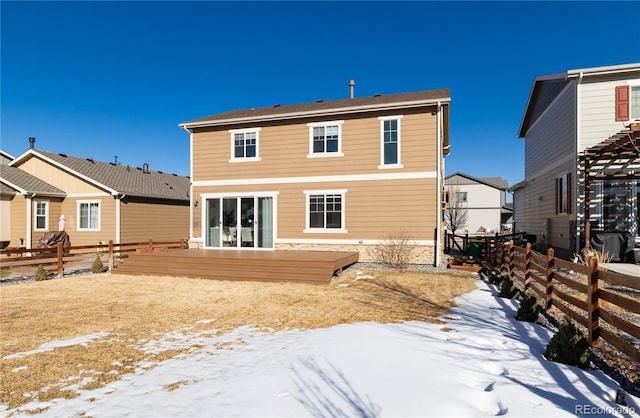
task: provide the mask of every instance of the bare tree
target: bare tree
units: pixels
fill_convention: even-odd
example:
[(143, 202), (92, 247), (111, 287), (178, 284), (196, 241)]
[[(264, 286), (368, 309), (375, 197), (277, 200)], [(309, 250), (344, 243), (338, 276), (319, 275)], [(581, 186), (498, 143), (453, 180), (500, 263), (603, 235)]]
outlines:
[(468, 218), (468, 210), (466, 206), (466, 201), (462, 199), (459, 187), (454, 186), (447, 187), (449, 197), (448, 202), (444, 212), (444, 219), (445, 227), (455, 234), (456, 230), (466, 225)]

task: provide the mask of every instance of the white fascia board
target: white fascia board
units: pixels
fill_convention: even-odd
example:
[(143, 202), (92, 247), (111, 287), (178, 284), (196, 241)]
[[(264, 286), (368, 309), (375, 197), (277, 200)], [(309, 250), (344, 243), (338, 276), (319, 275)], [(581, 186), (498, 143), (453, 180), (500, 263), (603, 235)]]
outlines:
[(9, 164), (13, 166), (22, 161), (31, 155), (46, 161), (56, 167), (60, 169), (76, 176), (93, 185), (97, 187), (105, 190), (111, 194), (111, 195), (115, 196), (120, 193), (116, 190), (96, 181), (91, 178), (71, 169), (68, 167), (39, 153), (36, 150), (30, 149), (24, 153)]
[(240, 123), (244, 123), (270, 121), (284, 120), (311, 117), (327, 116), (349, 114), (359, 113), (373, 111), (391, 110), (411, 108), (427, 105), (449, 104), (451, 97), (444, 98), (394, 103), (389, 103), (374, 105), (368, 105), (328, 109), (300, 112), (295, 112), (276, 115), (266, 115), (262, 116), (238, 118), (210, 121), (203, 121), (191, 123), (183, 123), (178, 125), (184, 129), (189, 129), (201, 127), (218, 126)]
[(609, 66), (595, 67), (591, 68), (577, 69), (567, 71), (567, 78), (573, 78), (591, 76), (596, 76), (614, 74), (633, 72), (637, 72), (640, 71), (640, 63), (633, 63), (629, 64), (617, 65)]

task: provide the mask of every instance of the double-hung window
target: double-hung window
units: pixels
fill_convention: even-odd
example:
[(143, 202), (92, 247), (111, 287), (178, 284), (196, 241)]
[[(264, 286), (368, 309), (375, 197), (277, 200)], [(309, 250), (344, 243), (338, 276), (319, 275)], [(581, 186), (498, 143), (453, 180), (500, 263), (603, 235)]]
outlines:
[(80, 231), (96, 231), (100, 230), (100, 201), (82, 201), (78, 203), (78, 224), (77, 229)]
[(380, 122), (381, 142), (380, 155), (381, 153), (381, 160), (379, 168), (403, 168), (400, 159), (401, 154), (400, 141), (400, 128), (402, 116), (391, 116), (389, 117), (379, 117)]
[(229, 131), (231, 135), (231, 157), (230, 162), (251, 161), (260, 161), (259, 152), (259, 136), (260, 128), (252, 128), (254, 129), (231, 130)]
[(342, 149), (342, 127), (343, 121), (331, 121), (333, 122), (310, 123), (308, 124), (309, 130), (309, 158), (320, 157), (343, 156)]
[(336, 190), (332, 191), (305, 191), (307, 211), (305, 232), (338, 232), (340, 233), (347, 232), (344, 225), (345, 221), (345, 214), (344, 207), (346, 190)]
[(631, 87), (630, 102), (630, 111), (631, 119), (640, 119), (640, 85)]
[(35, 201), (35, 230), (40, 231), (47, 231), (49, 222), (48, 223), (49, 213), (49, 201)]

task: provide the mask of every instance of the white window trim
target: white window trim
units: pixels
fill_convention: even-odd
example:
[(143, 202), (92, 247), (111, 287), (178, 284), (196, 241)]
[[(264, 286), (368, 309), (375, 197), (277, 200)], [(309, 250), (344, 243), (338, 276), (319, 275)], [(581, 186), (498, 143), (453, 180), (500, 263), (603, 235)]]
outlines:
[[(346, 202), (345, 197), (348, 190), (346, 189), (341, 189), (339, 190), (304, 190), (305, 198), (305, 226), (304, 233), (348, 233), (347, 229), (345, 229), (346, 211)], [(341, 195), (341, 228), (310, 228), (310, 215), (309, 208), (311, 195), (329, 195), (327, 194)]]
[[(396, 115), (392, 116), (377, 117), (380, 122), (380, 164), (377, 169), (392, 169), (403, 168), (403, 165), (401, 161), (401, 120), (403, 117), (403, 115)], [(398, 120), (397, 129), (397, 146), (398, 162), (393, 164), (384, 164), (384, 122), (389, 120)]]
[[(261, 128), (247, 128), (245, 129), (237, 129), (229, 130), (230, 136), (230, 156), (229, 163), (250, 162), (261, 161), (260, 154), (260, 132)], [(241, 157), (239, 158), (235, 157), (235, 134), (240, 134), (240, 133), (244, 134), (249, 133), (256, 133), (256, 157)]]
[[(307, 124), (309, 131), (309, 149), (308, 153), (307, 158), (324, 158), (339, 157), (343, 157), (344, 155), (342, 151), (342, 144), (343, 140), (342, 135), (342, 126), (345, 120), (337, 120), (339, 121), (316, 122)], [(313, 153), (313, 127), (320, 127), (333, 126), (338, 125), (338, 152), (331, 152)]]
[[(77, 225), (76, 227), (77, 231), (81, 232), (100, 231), (101, 229), (101, 200), (83, 200), (81, 201), (77, 201)], [(80, 218), (81, 210), (81, 205), (86, 204), (98, 203), (98, 228), (80, 228), (81, 216)]]
[[(48, 231), (49, 229), (49, 214), (50, 202), (47, 200), (35, 200), (34, 203), (34, 231)], [(37, 207), (39, 203), (44, 203), (45, 205), (45, 212), (44, 216), (45, 220), (45, 227), (43, 228), (38, 228), (37, 218), (38, 219)]]

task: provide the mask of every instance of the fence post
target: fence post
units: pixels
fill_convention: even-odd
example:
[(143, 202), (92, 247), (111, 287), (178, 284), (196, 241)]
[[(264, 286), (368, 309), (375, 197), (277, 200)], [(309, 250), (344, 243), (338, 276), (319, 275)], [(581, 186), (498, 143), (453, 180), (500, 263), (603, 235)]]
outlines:
[(151, 238), (149, 241), (149, 247), (152, 251), (153, 249), (153, 241)]
[(57, 274), (58, 278), (64, 277), (63, 276), (63, 270), (64, 272), (63, 265), (63, 246), (62, 242), (58, 242), (57, 245)]
[(114, 257), (113, 244), (113, 240), (109, 240), (108, 253), (108, 268), (110, 272), (112, 272), (114, 267)]
[(549, 247), (547, 254), (547, 261), (546, 284), (546, 293), (545, 308), (546, 310), (550, 309), (553, 303), (553, 285), (554, 263), (554, 249)]
[(509, 246), (509, 250), (508, 248), (509, 254), (509, 258), (508, 271), (509, 275), (513, 280), (514, 276), (514, 270), (515, 266), (514, 259), (514, 241), (510, 239)]
[(525, 247), (525, 253), (524, 276), (524, 289), (525, 291), (529, 289), (530, 285), (530, 279), (531, 271), (530, 273), (531, 263), (531, 244), (527, 243)]
[(468, 231), (465, 235), (465, 236), (463, 239), (463, 253), (466, 254), (468, 253), (468, 242), (469, 236)]
[(589, 267), (590, 271), (588, 276), (587, 291), (588, 330), (588, 339), (591, 346), (596, 348), (599, 344), (600, 331), (599, 322), (599, 285), (598, 264), (596, 256), (589, 259)]

